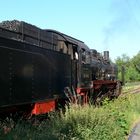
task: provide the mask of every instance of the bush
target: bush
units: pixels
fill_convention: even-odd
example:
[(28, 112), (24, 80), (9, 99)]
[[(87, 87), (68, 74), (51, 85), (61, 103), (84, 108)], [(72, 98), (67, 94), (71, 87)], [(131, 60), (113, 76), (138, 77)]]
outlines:
[[(70, 104), (70, 106), (66, 107), (66, 109), (65, 113), (61, 113), (57, 114), (57, 113), (50, 114), (50, 119), (36, 124), (33, 124), (29, 121), (24, 122), (26, 121), (21, 120), (17, 123), (16, 124), (12, 121), (9, 119), (4, 122), (1, 122), (0, 137), (0, 139), (12, 140), (12, 139), (16, 140), (20, 139), (21, 140), (28, 140), (26, 139), (33, 140), (45, 140), (43, 139), (52, 140), (124, 140), (126, 137), (130, 132), (133, 123), (140, 115), (140, 97), (140, 94), (130, 95), (120, 97), (116, 100), (110, 102), (106, 99), (101, 107), (96, 107), (92, 105), (85, 105), (83, 106)], [(9, 129), (5, 134), (3, 127), (6, 125)]]

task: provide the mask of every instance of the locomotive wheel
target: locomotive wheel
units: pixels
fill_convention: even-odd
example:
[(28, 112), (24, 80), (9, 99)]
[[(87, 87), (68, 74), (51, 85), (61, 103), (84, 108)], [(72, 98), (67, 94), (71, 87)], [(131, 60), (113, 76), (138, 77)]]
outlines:
[(111, 92), (109, 91), (108, 90), (106, 86), (102, 86), (100, 90), (99, 92), (98, 90), (98, 94), (97, 92), (95, 100), (95, 105), (101, 105), (103, 101), (107, 98), (110, 98)]

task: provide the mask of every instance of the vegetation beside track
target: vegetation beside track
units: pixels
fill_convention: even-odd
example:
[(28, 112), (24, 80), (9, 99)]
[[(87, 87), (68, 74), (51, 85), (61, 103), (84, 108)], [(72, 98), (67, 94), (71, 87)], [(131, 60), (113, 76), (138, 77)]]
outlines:
[[(1, 121), (0, 126), (0, 140), (2, 139), (11, 140), (19, 140), (17, 139), (24, 140), (45, 140), (43, 139), (50, 140), (124, 140), (128, 135), (129, 134), (133, 124), (140, 116), (140, 94), (129, 94), (126, 96), (122, 96), (115, 100), (110, 102), (106, 99), (101, 107), (96, 107), (92, 105), (78, 106), (80, 105), (72, 105), (72, 104), (68, 107), (66, 107), (66, 111), (67, 112), (58, 114), (56, 113), (51, 113), (50, 115), (50, 119), (48, 120), (44, 120), (40, 122), (36, 121), (37, 122), (32, 124), (32, 121), (28, 121), (20, 120), (16, 123), (10, 119), (6, 119), (5, 121)], [(127, 88), (133, 88), (132, 85), (128, 85), (131, 86)]]
[(140, 50), (136, 55), (131, 58), (125, 54), (124, 54), (121, 56), (117, 57), (117, 59), (115, 61), (116, 65), (117, 63), (118, 69), (118, 77), (121, 81), (122, 79), (122, 67), (124, 68), (124, 72), (125, 82), (131, 82), (140, 81)]

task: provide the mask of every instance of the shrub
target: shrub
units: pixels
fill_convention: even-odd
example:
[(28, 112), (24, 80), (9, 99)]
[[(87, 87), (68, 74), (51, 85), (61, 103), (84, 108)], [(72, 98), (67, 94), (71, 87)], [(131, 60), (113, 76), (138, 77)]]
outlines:
[[(110, 102), (107, 100), (104, 101), (102, 106), (100, 107), (96, 107), (92, 105), (83, 105), (83, 106), (72, 104), (66, 107), (65, 113), (51, 113), (49, 119), (43, 121), (36, 124), (33, 124), (29, 121), (25, 121), (21, 120), (17, 123), (16, 124), (12, 121), (9, 119), (3, 122), (1, 121), (0, 126), (1, 124), (0, 131), (0, 139), (18, 140), (18, 139), (22, 140), (27, 139), (32, 140), (45, 140), (43, 139), (52, 140), (124, 140), (126, 136), (130, 133), (131, 128), (134, 121), (139, 118), (140, 114), (140, 97), (140, 94), (130, 95), (120, 97), (116, 100)], [(5, 133), (4, 132), (3, 127), (6, 126), (11, 129)]]

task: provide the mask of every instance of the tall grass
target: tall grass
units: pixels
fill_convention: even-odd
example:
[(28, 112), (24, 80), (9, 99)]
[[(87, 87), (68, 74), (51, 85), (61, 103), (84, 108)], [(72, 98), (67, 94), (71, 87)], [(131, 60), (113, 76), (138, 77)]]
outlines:
[[(1, 122), (0, 126), (0, 139), (13, 140), (49, 140), (125, 140), (128, 135), (129, 134), (132, 127), (133, 122), (139, 118), (140, 116), (140, 97), (140, 94), (130, 95), (120, 97), (116, 100), (109, 102), (105, 100), (102, 107), (96, 107), (92, 105), (85, 105), (83, 106), (71, 104), (70, 105), (66, 107), (66, 109), (65, 113), (61, 113), (57, 114), (57, 113), (50, 114), (50, 119), (36, 124), (33, 124), (30, 122), (25, 121), (21, 120), (17, 123), (16, 124), (11, 120), (9, 119), (4, 122)], [(8, 132), (4, 131), (5, 126), (10, 129), (6, 131)]]

